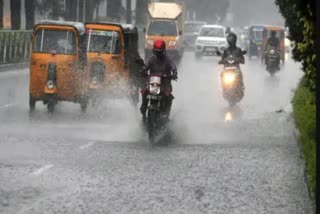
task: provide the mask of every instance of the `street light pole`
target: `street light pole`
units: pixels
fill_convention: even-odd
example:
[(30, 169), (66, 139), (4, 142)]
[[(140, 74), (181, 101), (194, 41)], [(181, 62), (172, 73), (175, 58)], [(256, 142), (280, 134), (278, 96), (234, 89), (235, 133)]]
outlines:
[(131, 0), (126, 0), (126, 22), (129, 24), (131, 24), (131, 14), (132, 16), (131, 7)]

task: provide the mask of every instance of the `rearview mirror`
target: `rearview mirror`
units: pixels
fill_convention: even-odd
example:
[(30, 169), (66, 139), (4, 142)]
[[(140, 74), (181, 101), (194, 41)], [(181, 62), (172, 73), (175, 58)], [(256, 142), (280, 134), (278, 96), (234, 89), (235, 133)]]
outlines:
[(143, 32), (146, 33), (146, 28), (143, 28)]
[(179, 33), (180, 37), (182, 35), (182, 31), (180, 29)]
[(144, 61), (140, 58), (139, 58), (135, 60), (136, 63), (142, 66), (146, 66), (145, 65)]
[(222, 56), (222, 54), (218, 49), (216, 52), (217, 56)]
[(246, 55), (247, 53), (246, 49), (245, 51), (244, 49), (242, 52), (243, 55)]

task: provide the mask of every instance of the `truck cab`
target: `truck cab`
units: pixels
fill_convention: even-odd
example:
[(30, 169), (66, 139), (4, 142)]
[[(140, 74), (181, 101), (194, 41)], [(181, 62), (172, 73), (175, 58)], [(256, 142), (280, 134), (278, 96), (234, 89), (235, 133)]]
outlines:
[(147, 60), (152, 54), (153, 44), (157, 39), (161, 39), (165, 41), (167, 50), (167, 54), (174, 59), (178, 60), (182, 57), (184, 49), (184, 5), (177, 3), (173, 3), (153, 2), (155, 3), (150, 3), (148, 9), (149, 13), (149, 17), (148, 24), (146, 29), (144, 29), (145, 35), (145, 59)]

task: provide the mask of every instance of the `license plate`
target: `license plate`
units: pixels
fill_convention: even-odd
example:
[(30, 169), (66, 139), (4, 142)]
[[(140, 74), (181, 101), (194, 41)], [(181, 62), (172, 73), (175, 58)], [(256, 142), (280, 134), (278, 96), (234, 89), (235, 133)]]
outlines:
[(216, 51), (216, 48), (206, 48), (206, 51), (211, 51), (212, 52)]
[(148, 100), (149, 99), (155, 100), (159, 100), (162, 98), (159, 96), (151, 95), (147, 95)]

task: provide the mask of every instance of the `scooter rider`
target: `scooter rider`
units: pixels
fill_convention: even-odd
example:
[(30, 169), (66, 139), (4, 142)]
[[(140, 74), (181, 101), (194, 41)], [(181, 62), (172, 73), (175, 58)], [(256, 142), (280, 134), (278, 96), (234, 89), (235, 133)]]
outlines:
[[(169, 117), (169, 115), (174, 97), (171, 93), (172, 91), (172, 87), (171, 80), (177, 80), (177, 69), (175, 64), (166, 54), (166, 45), (163, 40), (159, 39), (154, 42), (153, 49), (153, 54), (148, 61), (142, 71), (142, 76), (148, 76), (148, 71), (150, 71), (150, 74), (156, 73), (160, 73), (163, 75), (162, 80), (161, 90), (163, 93), (163, 101), (165, 101), (165, 111)], [(148, 96), (148, 88), (146, 88), (141, 91), (142, 95), (142, 104), (140, 109), (142, 114), (143, 120), (145, 120), (148, 103), (147, 94)]]
[[(245, 59), (243, 54), (241, 48), (240, 48), (236, 46), (237, 38), (236, 34), (232, 32), (230, 32), (227, 36), (227, 40), (229, 47), (225, 49), (222, 55), (222, 59), (219, 62), (219, 64), (223, 64), (225, 63), (225, 59), (229, 56), (232, 55), (236, 58), (238, 59), (239, 63), (243, 64), (245, 63)], [(242, 72), (240, 70), (240, 83), (244, 89)]]
[[(278, 52), (279, 54), (280, 46), (279, 48), (280, 43), (279, 39), (276, 37), (276, 33), (275, 31), (271, 31), (271, 35), (267, 42), (266, 48), (265, 61), (267, 64), (268, 60), (268, 52), (270, 48), (270, 47), (274, 47), (275, 48), (277, 52), (277, 54)], [(278, 55), (277, 62), (277, 68), (280, 69), (280, 65), (279, 67), (280, 61), (280, 55), (278, 54)]]

